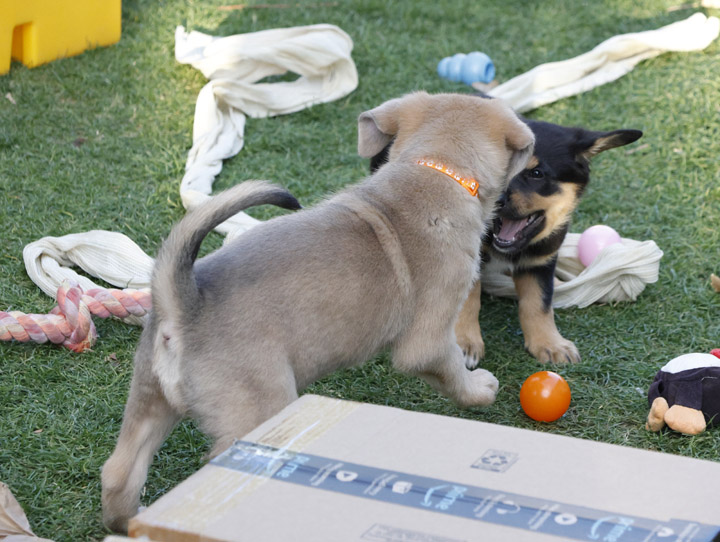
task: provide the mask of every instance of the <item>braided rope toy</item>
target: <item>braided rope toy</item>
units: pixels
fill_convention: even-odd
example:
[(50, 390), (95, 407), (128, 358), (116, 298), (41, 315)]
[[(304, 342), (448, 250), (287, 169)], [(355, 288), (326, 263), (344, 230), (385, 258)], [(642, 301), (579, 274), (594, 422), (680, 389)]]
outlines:
[(15, 340), (22, 342), (34, 341), (41, 344), (49, 341), (55, 344), (61, 344), (72, 351), (80, 353), (91, 348), (98, 335), (92, 319), (92, 315), (104, 318), (113, 316), (122, 319), (145, 316), (151, 308), (151, 295), (149, 289), (113, 289), (95, 288), (83, 291), (77, 283), (64, 281), (58, 289), (56, 298), (58, 305), (48, 314), (26, 314), (19, 311), (0, 311), (0, 340), (6, 341)]

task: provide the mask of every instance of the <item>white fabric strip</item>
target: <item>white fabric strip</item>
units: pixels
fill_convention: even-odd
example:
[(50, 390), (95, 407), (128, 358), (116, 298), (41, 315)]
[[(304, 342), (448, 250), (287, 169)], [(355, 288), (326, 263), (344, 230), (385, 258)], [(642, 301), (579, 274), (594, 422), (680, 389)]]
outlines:
[(632, 70), (639, 62), (670, 51), (679, 52), (702, 50), (716, 39), (720, 31), (720, 19), (697, 12), (688, 18), (654, 30), (614, 36), (603, 42), (589, 52), (567, 60), (542, 64), (488, 91), (489, 95), (504, 99), (517, 111), (522, 113), (573, 95), (581, 93), (615, 80)]
[(149, 288), (154, 263), (154, 259), (149, 256), (135, 243), (125, 235), (114, 232), (98, 230), (58, 237), (46, 237), (27, 245), (23, 251), (23, 257), (27, 272), (35, 283), (48, 295), (54, 298), (58, 288), (65, 279), (77, 282), (85, 290), (100, 287), (84, 276), (80, 275), (68, 266), (77, 266), (90, 275), (120, 288)]
[[(333, 25), (321, 24), (310, 26), (269, 30), (226, 37), (216, 37), (198, 32), (186, 32), (182, 26), (177, 27), (175, 55), (178, 62), (192, 65), (210, 80), (198, 95), (193, 128), (193, 145), (189, 153), (180, 189), (183, 204), (189, 210), (205, 201), (211, 192), (214, 179), (221, 170), (223, 160), (232, 157), (242, 149), (246, 116), (258, 118), (292, 113), (311, 106), (339, 99), (353, 91), (358, 83), (357, 71), (351, 57), (353, 42), (345, 32)], [(251, 228), (258, 221), (244, 213), (240, 213), (217, 229), (225, 233)], [(287, 71), (300, 75), (295, 81), (268, 83), (258, 82), (269, 76), (285, 74)]]
[[(566, 236), (559, 252), (555, 276), (556, 280), (553, 298), (553, 308), (564, 308), (574, 306), (582, 308), (595, 303), (606, 303), (622, 301), (634, 301), (648, 284), (658, 281), (659, 263), (663, 253), (654, 241), (638, 241), (630, 239), (622, 239), (620, 243), (607, 246), (587, 268), (579, 260), (577, 250), (580, 234), (571, 233)], [(517, 298), (515, 287), (508, 268), (492, 262), (482, 271), (481, 280), (483, 291), (501, 297)]]

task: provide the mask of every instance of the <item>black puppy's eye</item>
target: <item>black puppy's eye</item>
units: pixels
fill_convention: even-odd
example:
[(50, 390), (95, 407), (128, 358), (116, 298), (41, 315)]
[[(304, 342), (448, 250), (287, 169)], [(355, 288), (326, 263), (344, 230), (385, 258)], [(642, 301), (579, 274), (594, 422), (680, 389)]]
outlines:
[(539, 179), (544, 177), (544, 175), (542, 171), (537, 168), (533, 168), (535, 169), (530, 170), (529, 175), (532, 178)]

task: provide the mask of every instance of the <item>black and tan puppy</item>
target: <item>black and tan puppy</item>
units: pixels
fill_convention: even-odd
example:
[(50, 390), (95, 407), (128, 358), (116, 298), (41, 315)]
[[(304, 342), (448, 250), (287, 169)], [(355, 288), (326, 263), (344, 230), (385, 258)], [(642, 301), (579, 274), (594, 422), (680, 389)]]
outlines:
[[(580, 361), (580, 355), (574, 343), (564, 338), (556, 327), (552, 305), (555, 266), (559, 249), (567, 233), (571, 218), (590, 179), (590, 160), (600, 152), (634, 142), (643, 135), (639, 130), (624, 129), (602, 132), (562, 126), (546, 122), (524, 119), (536, 137), (535, 151), (526, 169), (514, 177), (498, 202), (498, 208), (493, 230), (484, 238), (482, 250), (483, 267), (512, 275), (519, 301), (519, 320), (524, 336), (526, 349), (541, 362), (565, 363)], [(481, 282), (477, 281), (463, 307), (455, 330), (458, 343), (465, 353), (468, 368), (473, 368), (484, 355), (484, 345), (478, 319), (481, 303)], [(379, 168), (385, 161), (386, 149), (371, 159), (371, 170)]]

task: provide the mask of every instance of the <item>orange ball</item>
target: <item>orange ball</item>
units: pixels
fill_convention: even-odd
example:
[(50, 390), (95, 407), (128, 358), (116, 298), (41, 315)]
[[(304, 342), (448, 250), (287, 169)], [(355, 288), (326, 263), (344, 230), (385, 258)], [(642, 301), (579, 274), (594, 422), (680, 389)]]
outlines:
[(528, 416), (536, 421), (549, 422), (555, 421), (565, 414), (570, 404), (571, 398), (571, 393), (569, 385), (559, 374), (549, 371), (542, 371), (533, 374), (526, 379), (520, 390), (520, 402), (523, 409)]

